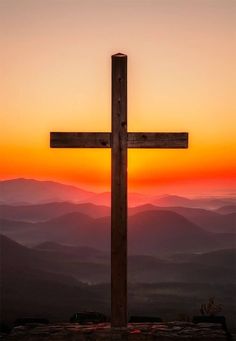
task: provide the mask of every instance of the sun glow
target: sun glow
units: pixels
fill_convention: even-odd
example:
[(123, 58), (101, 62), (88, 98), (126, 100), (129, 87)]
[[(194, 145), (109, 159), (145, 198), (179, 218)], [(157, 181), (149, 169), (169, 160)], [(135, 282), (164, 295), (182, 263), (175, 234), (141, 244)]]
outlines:
[(111, 122), (110, 111), (110, 55), (119, 51), (128, 54), (128, 127), (129, 131), (190, 131), (190, 148), (186, 150), (129, 150), (129, 187), (134, 190), (151, 191), (155, 188), (171, 189), (196, 188), (202, 183), (202, 188), (234, 188), (236, 164), (235, 129), (236, 123), (233, 76), (235, 69), (233, 43), (233, 2), (215, 2), (212, 9), (211, 2), (179, 1), (155, 1), (99, 1), (57, 2), (53, 1), (25, 2), (11, 0), (2, 2), (1, 15), (2, 62), (3, 68), (0, 90), (2, 95), (1, 118), (1, 178), (26, 177), (41, 179), (52, 179), (93, 189), (108, 189), (110, 185), (110, 150), (49, 150), (49, 131), (110, 131)]

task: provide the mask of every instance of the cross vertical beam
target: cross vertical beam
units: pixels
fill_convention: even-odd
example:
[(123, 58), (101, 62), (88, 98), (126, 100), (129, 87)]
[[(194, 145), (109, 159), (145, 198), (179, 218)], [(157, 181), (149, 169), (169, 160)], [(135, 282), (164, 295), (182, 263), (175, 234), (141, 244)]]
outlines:
[(122, 54), (117, 54), (112, 56), (112, 130), (111, 141), (112, 151), (111, 166), (112, 170), (111, 191), (111, 325), (118, 328), (127, 326), (127, 56)]
[(87, 133), (81, 132), (50, 132), (50, 148), (111, 148), (112, 152), (112, 177), (111, 200), (111, 323), (112, 327), (119, 328), (127, 326), (127, 148), (188, 148), (188, 133), (184, 132), (133, 132), (127, 133), (127, 56), (120, 53), (112, 56), (112, 132), (91, 132)]

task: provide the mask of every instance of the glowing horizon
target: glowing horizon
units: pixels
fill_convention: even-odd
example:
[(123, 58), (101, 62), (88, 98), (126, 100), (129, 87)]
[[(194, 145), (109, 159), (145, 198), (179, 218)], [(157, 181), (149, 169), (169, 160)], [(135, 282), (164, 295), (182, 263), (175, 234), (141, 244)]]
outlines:
[(8, 0), (1, 3), (1, 27), (3, 70), (3, 80), (0, 91), (3, 95), (1, 114), (2, 129), (1, 136), (1, 179), (21, 177), (51, 180), (74, 184), (84, 188), (98, 190), (110, 190), (110, 150), (49, 150), (49, 131), (110, 131), (110, 94), (111, 90), (110, 57), (113, 53), (122, 52), (128, 54), (128, 131), (188, 131), (190, 135), (190, 148), (186, 150), (129, 150), (129, 188), (133, 191), (151, 191), (160, 189), (184, 192), (188, 191), (235, 189), (236, 161), (235, 127), (236, 123), (234, 89), (235, 53), (233, 41), (233, 2), (189, 1), (185, 0), (175, 1), (125, 1), (111, 0), (67, 1), (43, 0), (39, 3), (27, 1)]

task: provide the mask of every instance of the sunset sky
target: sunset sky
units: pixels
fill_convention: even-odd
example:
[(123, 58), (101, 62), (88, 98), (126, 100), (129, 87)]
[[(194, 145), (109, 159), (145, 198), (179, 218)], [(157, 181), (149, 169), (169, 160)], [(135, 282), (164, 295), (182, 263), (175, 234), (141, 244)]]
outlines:
[(188, 131), (190, 135), (189, 150), (129, 150), (129, 182), (131, 191), (180, 193), (188, 194), (225, 193), (236, 192), (236, 171), (235, 58), (235, 32), (236, 2), (232, 0), (27, 0), (0, 0), (1, 72), (0, 97), (1, 101), (0, 179), (22, 177), (58, 181), (97, 191), (110, 189), (110, 150), (49, 149), (49, 131), (110, 131), (111, 127), (111, 55), (120, 51), (128, 55), (128, 131)]

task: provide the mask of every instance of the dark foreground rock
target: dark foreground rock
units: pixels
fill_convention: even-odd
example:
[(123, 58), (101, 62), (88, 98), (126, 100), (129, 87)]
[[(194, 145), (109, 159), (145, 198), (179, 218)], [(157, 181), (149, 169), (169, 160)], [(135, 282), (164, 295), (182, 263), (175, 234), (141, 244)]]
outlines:
[(85, 325), (81, 325), (76, 323), (66, 323), (43, 325), (30, 324), (23, 326), (18, 326), (13, 329), (10, 334), (1, 338), (3, 340), (31, 341), (50, 340), (55, 340), (59, 341), (63, 340), (76, 341), (94, 340), (98, 341), (107, 340), (129, 340), (133, 341), (146, 340), (162, 340), (160, 341), (182, 340), (186, 341), (190, 340), (194, 341), (195, 340), (228, 340), (227, 335), (221, 324), (203, 323), (196, 324), (188, 322), (168, 322), (164, 323), (133, 323), (128, 325), (128, 330), (112, 330), (109, 323), (102, 323), (94, 325), (89, 324)]

